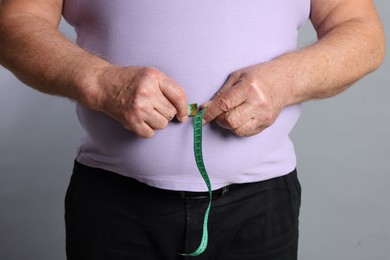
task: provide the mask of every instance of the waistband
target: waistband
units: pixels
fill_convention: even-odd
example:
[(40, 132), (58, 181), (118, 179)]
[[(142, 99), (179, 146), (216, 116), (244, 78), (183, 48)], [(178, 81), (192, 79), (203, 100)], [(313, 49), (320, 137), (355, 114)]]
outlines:
[[(201, 199), (209, 198), (209, 192), (201, 192), (181, 191), (177, 191), (165, 190), (161, 190), (163, 191), (174, 196), (177, 196), (181, 198)], [(214, 198), (218, 198), (223, 196), (229, 191), (230, 187), (230, 185), (228, 185), (216, 190), (212, 191), (212, 197)]]
[[(83, 176), (83, 178), (101, 178), (103, 182), (112, 182), (117, 183), (114, 185), (127, 185), (127, 187), (136, 190), (148, 193), (161, 194), (178, 198), (187, 199), (209, 199), (209, 191), (201, 192), (185, 191), (167, 190), (154, 187), (150, 186), (130, 177), (124, 176), (117, 173), (105, 170), (100, 168), (96, 168), (84, 165), (75, 160), (74, 165), (73, 174), (79, 174)], [(272, 180), (267, 180), (256, 183), (252, 183), (234, 184), (228, 185), (216, 190), (212, 191), (212, 195), (214, 199), (216, 199), (225, 196), (229, 191), (236, 190), (241, 188), (250, 187), (257, 189), (256, 185), (261, 183), (262, 186), (267, 185), (267, 183), (274, 180), (270, 179)], [(296, 174), (296, 170), (295, 170), (287, 175), (292, 175)]]

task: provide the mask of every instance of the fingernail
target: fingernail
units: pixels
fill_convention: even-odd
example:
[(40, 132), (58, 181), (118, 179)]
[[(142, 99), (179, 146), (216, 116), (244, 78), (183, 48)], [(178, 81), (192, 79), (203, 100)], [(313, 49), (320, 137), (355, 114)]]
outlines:
[(205, 119), (202, 119), (202, 125), (205, 125), (207, 122)]
[(188, 120), (188, 116), (183, 116), (185, 117), (182, 117), (180, 121), (182, 122), (186, 122)]
[(211, 101), (209, 101), (205, 102), (205, 103), (201, 105), (201, 109), (206, 109), (211, 103)]

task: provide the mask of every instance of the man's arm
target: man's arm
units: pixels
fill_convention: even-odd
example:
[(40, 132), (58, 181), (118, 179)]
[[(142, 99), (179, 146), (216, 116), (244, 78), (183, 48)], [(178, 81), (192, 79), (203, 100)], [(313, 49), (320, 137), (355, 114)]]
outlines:
[(384, 31), (372, 0), (312, 0), (311, 20), (317, 32), (319, 40), (314, 44), (303, 49), (285, 54), (269, 62), (242, 69), (232, 73), (225, 84), (209, 104), (204, 116), (207, 122), (215, 119), (220, 126), (231, 130), (239, 136), (248, 136), (256, 134), (268, 127), (274, 122), (282, 109), (286, 106), (309, 100), (331, 97), (341, 92), (364, 75), (372, 71), (380, 65), (384, 57), (385, 48)]
[(94, 73), (103, 69), (108, 66), (108, 63), (82, 50), (66, 39), (57, 29), (61, 18), (63, 0), (2, 0), (0, 8), (0, 63), (11, 71), (22, 81), (40, 91), (51, 94), (64, 96), (80, 101), (85, 104), (95, 104), (96, 100), (90, 100), (96, 96), (91, 94), (93, 85), (92, 82), (95, 77)]
[(180, 86), (157, 69), (142, 67), (117, 67), (94, 55), (87, 52), (68, 40), (57, 30), (62, 14), (63, 0), (1, 0), (0, 5), (0, 64), (12, 71), (19, 79), (28, 85), (42, 92), (71, 98), (90, 108), (105, 112), (122, 123), (128, 129), (143, 137), (149, 137), (153, 135), (155, 130), (165, 128), (170, 120), (175, 116), (183, 122), (188, 114), (187, 102), (184, 91)]
[[(315, 58), (315, 62), (312, 67), (312, 76), (307, 77), (304, 84), (297, 82), (298, 89), (292, 90), (292, 94), (287, 104), (292, 104), (312, 99), (325, 98), (333, 96), (344, 90), (363, 76), (377, 68), (382, 62), (384, 58), (385, 48), (385, 38), (381, 22), (372, 0), (313, 0), (312, 5), (311, 20), (319, 38), (318, 42), (302, 51), (302, 57), (308, 59)], [(312, 84), (312, 79), (316, 79), (316, 84)], [(315, 66), (319, 66), (316, 73)]]

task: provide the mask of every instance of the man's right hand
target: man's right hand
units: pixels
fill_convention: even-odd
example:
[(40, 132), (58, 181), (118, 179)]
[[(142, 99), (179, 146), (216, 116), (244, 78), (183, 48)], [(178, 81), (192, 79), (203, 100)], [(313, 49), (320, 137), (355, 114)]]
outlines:
[(186, 97), (182, 88), (173, 80), (157, 69), (146, 67), (122, 67), (114, 66), (99, 57), (87, 52), (64, 37), (57, 29), (60, 22), (64, 0), (2, 0), (0, 6), (0, 63), (15, 74), (18, 78), (28, 85), (44, 93), (67, 97), (80, 103), (92, 109), (102, 111), (119, 121), (123, 126), (141, 137), (150, 137), (154, 135), (155, 131), (167, 127), (169, 121), (176, 117), (181, 122), (185, 121), (189, 113)]
[(127, 129), (142, 137), (148, 138), (153, 136), (156, 130), (160, 130), (166, 128), (169, 122), (175, 117), (182, 122), (186, 121), (189, 113), (187, 100), (184, 90), (173, 80), (157, 69), (148, 67), (124, 67), (110, 66), (98, 75), (97, 82), (94, 92), (97, 96), (98, 103), (96, 109), (104, 112), (118, 121)]

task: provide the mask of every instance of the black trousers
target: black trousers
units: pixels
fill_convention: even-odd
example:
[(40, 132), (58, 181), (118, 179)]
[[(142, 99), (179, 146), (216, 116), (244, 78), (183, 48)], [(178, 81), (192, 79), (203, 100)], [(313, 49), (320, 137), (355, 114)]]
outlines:
[(167, 191), (148, 186), (133, 179), (100, 169), (88, 167), (76, 162), (65, 200), (66, 248), (68, 260), (168, 260), (191, 259), (202, 260), (206, 259), (237, 260), (297, 260), (298, 234), (298, 221), (301, 191), (296, 171), (282, 177), (256, 183), (233, 185), (214, 193), (209, 222), (209, 244), (204, 254), (196, 257), (183, 257), (178, 253), (189, 253), (197, 248), (201, 239), (204, 214), (209, 200), (204, 194)]

